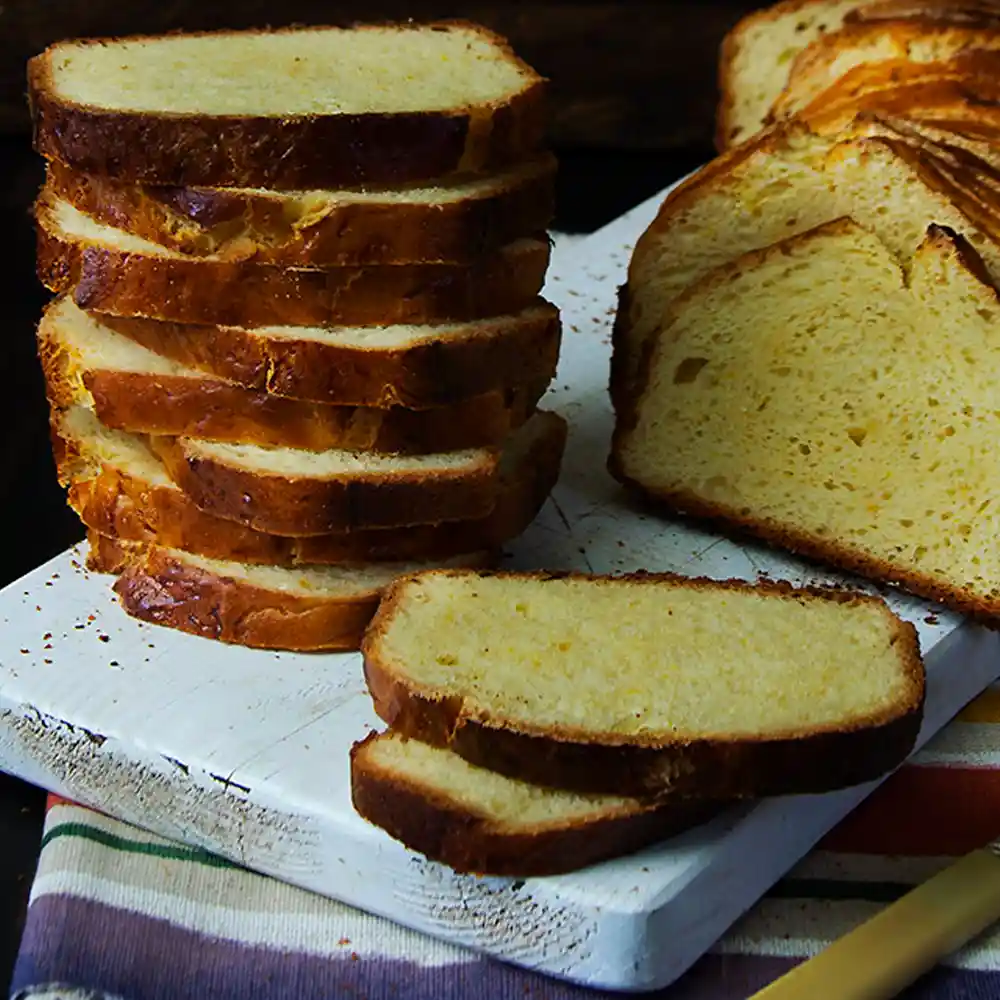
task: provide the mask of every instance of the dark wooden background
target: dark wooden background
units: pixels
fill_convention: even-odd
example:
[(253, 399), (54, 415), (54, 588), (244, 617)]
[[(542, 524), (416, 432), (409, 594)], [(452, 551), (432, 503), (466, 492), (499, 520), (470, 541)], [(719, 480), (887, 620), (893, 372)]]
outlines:
[[(144, 0), (0, 0), (0, 230), (4, 238), (0, 275), (5, 374), (0, 400), (0, 490), (5, 538), (0, 550), (0, 585), (4, 585), (78, 539), (82, 533), (56, 485), (47, 440), (46, 407), (34, 352), (33, 327), (46, 297), (33, 273), (34, 241), (28, 210), (42, 178), (42, 166), (30, 149), (30, 129), (24, 97), (24, 64), (29, 57), (61, 38), (150, 32), (382, 20), (464, 17), (487, 25), (509, 37), (520, 55), (551, 79), (551, 140), (561, 159), (556, 227), (575, 232), (591, 232), (710, 156), (717, 48), (725, 30), (756, 4), (735, 0), (503, 3), (464, 3), (439, 0), (339, 2), (312, 0)], [(0, 985), (8, 983), (39, 843), (44, 795), (39, 791), (0, 774), (0, 952)]]

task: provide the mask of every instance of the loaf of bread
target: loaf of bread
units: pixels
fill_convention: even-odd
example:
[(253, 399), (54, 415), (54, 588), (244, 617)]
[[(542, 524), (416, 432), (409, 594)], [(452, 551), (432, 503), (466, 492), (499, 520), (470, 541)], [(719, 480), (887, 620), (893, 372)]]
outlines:
[(202, 33), (58, 42), (30, 61), (27, 73), (37, 151), (78, 170), (131, 182), (173, 186), (261, 187), (280, 190), (365, 185), (394, 185), (501, 168), (537, 151), (544, 139), (543, 80), (513, 54), (504, 40), (480, 27), (462, 22)]
[(471, 762), (519, 779), (565, 789), (620, 795), (691, 795), (708, 799), (824, 791), (873, 779), (898, 765), (912, 749), (922, 717), (924, 676), (915, 629), (892, 614), (882, 600), (838, 591), (805, 591), (778, 584), (721, 583), (670, 576), (582, 577), (566, 574), (489, 574), (456, 571), (426, 573), (396, 582), (387, 592), (364, 640), (365, 675), (377, 713), (401, 735), (453, 750)]
[(611, 460), (614, 473), (672, 510), (709, 517), (846, 570), (858, 571), (968, 612), (1000, 616), (1000, 561), (994, 551), (993, 485), (999, 474), (993, 448), (994, 387), (1000, 363), (993, 332), (1000, 310), (997, 292), (971, 246), (955, 234), (932, 225), (906, 272), (889, 245), (847, 218), (747, 255), (698, 281), (673, 303), (641, 373), (641, 388), (619, 422)]

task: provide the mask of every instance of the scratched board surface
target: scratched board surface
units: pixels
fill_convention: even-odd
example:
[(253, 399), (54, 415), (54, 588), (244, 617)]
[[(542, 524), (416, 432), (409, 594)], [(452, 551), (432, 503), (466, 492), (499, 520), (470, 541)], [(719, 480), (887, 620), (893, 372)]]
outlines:
[[(777, 799), (734, 810), (703, 827), (638, 854), (567, 876), (520, 881), (463, 877), (413, 854), (353, 814), (349, 798), (348, 748), (377, 723), (363, 686), (359, 656), (280, 654), (229, 647), (129, 620), (114, 604), (107, 578), (85, 572), (80, 552), (69, 551), (0, 593), (0, 768), (164, 835), (201, 845), (255, 869), (383, 915), (417, 929), (547, 973), (590, 985), (640, 991), (664, 985), (675, 979), (826, 831), (868, 793), (872, 786), (820, 797)], [(509, 551), (511, 566), (620, 572), (643, 569), (754, 579), (761, 573), (802, 583), (838, 579), (766, 549), (745, 546), (636, 512), (604, 470), (612, 419), (606, 393), (611, 317), (631, 246), (652, 217), (659, 199), (653, 199), (586, 240), (556, 245), (547, 293), (564, 311), (565, 339), (558, 379), (546, 404), (569, 418), (571, 431), (563, 473), (555, 494), (533, 527)], [(895, 595), (890, 603), (918, 627), (930, 671), (926, 738), (1000, 673), (1000, 638), (921, 602)]]

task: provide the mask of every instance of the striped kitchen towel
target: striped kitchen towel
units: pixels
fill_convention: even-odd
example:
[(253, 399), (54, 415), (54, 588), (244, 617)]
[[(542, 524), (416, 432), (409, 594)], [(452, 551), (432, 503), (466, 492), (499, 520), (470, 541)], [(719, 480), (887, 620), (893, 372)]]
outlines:
[[(334, 1000), (456, 1000), (460, 998), (581, 1000), (601, 994), (562, 984), (407, 931), (389, 922), (246, 871), (204, 851), (177, 845), (68, 802), (52, 799), (11, 995), (19, 1000), (64, 997), (80, 1000)], [(764, 899), (677, 984), (658, 995), (671, 1000), (736, 1000), (747, 996), (874, 913), (957, 856), (1000, 834), (1000, 686), (984, 693), (908, 765), (891, 778)], [(982, 1000), (1000, 997), (1000, 929), (971, 944), (904, 994), (907, 1000)]]

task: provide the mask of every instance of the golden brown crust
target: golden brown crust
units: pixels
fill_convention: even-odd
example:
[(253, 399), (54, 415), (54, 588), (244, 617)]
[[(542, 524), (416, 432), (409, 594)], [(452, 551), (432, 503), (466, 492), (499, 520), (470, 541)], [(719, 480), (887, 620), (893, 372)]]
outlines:
[(190, 438), (150, 438), (151, 447), (164, 464), (171, 478), (203, 512), (268, 533), (300, 537), (369, 528), (393, 528), (486, 517), (496, 504), (499, 453), (483, 450), (482, 458), (459, 468), (432, 468), (385, 475), (346, 474), (333, 478), (312, 478), (270, 475), (204, 455)]
[(460, 321), (517, 312), (531, 304), (543, 285), (550, 247), (546, 238), (518, 241), (470, 265), (416, 264), (321, 269), (285, 268), (253, 261), (167, 256), (123, 251), (111, 246), (63, 238), (43, 197), (36, 205), (37, 235), (37, 274), (52, 292), (71, 292), (78, 307), (125, 316), (142, 316), (184, 323), (242, 326), (293, 325), (307, 326), (374, 325)]
[(546, 386), (490, 393), (448, 406), (424, 410), (363, 408), (302, 401), (242, 387), (205, 374), (169, 375), (111, 369), (85, 369), (53, 332), (46, 330), (44, 321), (38, 332), (38, 350), (50, 403), (57, 408), (91, 404), (103, 425), (132, 433), (192, 437), (228, 442), (289, 447), (318, 451), (337, 448), (388, 453), (428, 453), (498, 445), (531, 415)]
[[(268, 117), (249, 117), (114, 111), (62, 101), (54, 94), (49, 71), (52, 48), (31, 59), (28, 65), (28, 95), (33, 124), (35, 149), (48, 159), (57, 159), (73, 169), (139, 183), (174, 186), (257, 187), (281, 190), (369, 185), (392, 185), (435, 179), (454, 173), (493, 170), (524, 158), (542, 145), (545, 127), (544, 80), (514, 55), (504, 39), (475, 25), (475, 30), (501, 47), (505, 58), (520, 65), (525, 73), (525, 88), (501, 103), (436, 112)], [(91, 39), (79, 44), (101, 45), (118, 39)], [(398, 29), (428, 26), (401, 24)]]
[[(366, 680), (377, 714), (400, 734), (451, 749), (473, 764), (522, 780), (579, 791), (638, 796), (668, 793), (680, 796), (720, 799), (824, 792), (874, 779), (899, 765), (912, 750), (923, 716), (924, 674), (916, 629), (894, 616), (880, 599), (861, 594), (817, 588), (795, 588), (780, 582), (711, 581), (666, 574), (637, 574), (614, 578), (622, 583), (756, 591), (783, 597), (879, 605), (893, 622), (900, 664), (910, 683), (909, 697), (896, 706), (846, 726), (814, 727), (765, 739), (706, 739), (671, 742), (664, 733), (626, 740), (617, 734), (553, 727), (543, 731), (514, 726), (509, 720), (497, 719), (490, 724), (467, 713), (460, 692), (448, 697), (423, 692), (398, 674), (379, 652), (380, 637), (405, 599), (406, 579), (389, 588), (362, 644)], [(557, 578), (584, 574), (511, 574), (523, 578)]]
[(459, 872), (527, 877), (556, 874), (575, 870), (614, 856), (627, 854), (709, 820), (719, 807), (688, 801), (657, 802), (633, 800), (630, 807), (608, 812), (597, 819), (508, 829), (466, 807), (446, 789), (437, 789), (427, 783), (410, 782), (371, 759), (369, 751), (381, 734), (372, 733), (351, 749), (351, 799), (358, 813), (412, 849)]
[(361, 587), (351, 595), (315, 595), (267, 589), (239, 579), (210, 572), (185, 560), (181, 554), (155, 546), (125, 546), (113, 558), (114, 540), (101, 542), (94, 558), (122, 568), (113, 588), (124, 610), (134, 618), (219, 641), (255, 648), (302, 651), (357, 650), (364, 630), (379, 602), (379, 590)]
[(170, 485), (157, 486), (105, 462), (97, 468), (81, 454), (81, 444), (52, 435), (60, 479), (68, 488), (68, 502), (87, 527), (97, 533), (124, 541), (154, 544), (212, 558), (248, 563), (284, 565), (324, 564), (447, 559), (464, 552), (498, 549), (525, 529), (535, 517), (557, 481), (566, 435), (566, 423), (553, 413), (543, 415), (549, 426), (529, 447), (521, 463), (501, 479), (496, 505), (489, 515), (479, 519), (393, 529), (362, 530), (303, 538), (293, 538), (263, 533), (201, 512), (184, 492)]
[(546, 382), (555, 376), (561, 341), (561, 324), (557, 308), (539, 299), (537, 305), (521, 316), (504, 317), (485, 325), (470, 324), (467, 329), (438, 339), (431, 337), (401, 347), (381, 349), (346, 345), (334, 339), (320, 340), (291, 336), (269, 337), (241, 327), (196, 325), (99, 314), (99, 322), (158, 354), (247, 387), (294, 398), (356, 406), (424, 408), (454, 404), (462, 400), (519, 385)]
[(48, 164), (47, 190), (105, 224), (128, 231), (169, 248), (199, 256), (214, 254), (224, 259), (302, 267), (428, 263), (469, 264), (510, 242), (548, 229), (553, 214), (555, 157), (543, 156), (494, 192), (441, 203), (333, 199), (319, 211), (313, 210), (302, 216), (291, 199), (270, 191), (244, 191), (222, 188), (154, 187), (118, 182), (106, 177), (74, 171), (54, 160)]
[(798, 102), (802, 95), (798, 92), (804, 82), (808, 87), (824, 81), (827, 87), (834, 86), (839, 78), (830, 76), (830, 71), (836, 67), (838, 58), (847, 50), (864, 46), (873, 40), (891, 43), (895, 49), (895, 56), (877, 55), (858, 64), (873, 66), (893, 61), (900, 65), (908, 63), (907, 54), (913, 41), (934, 41), (947, 48), (946, 60), (961, 58), (966, 51), (996, 49), (995, 21), (989, 24), (989, 30), (984, 31), (985, 23), (952, 22), (926, 11), (923, 16), (914, 16), (907, 19), (897, 18), (850, 19), (837, 31), (822, 35), (801, 52), (793, 62), (785, 88), (771, 108), (768, 122), (790, 116), (793, 102)]

